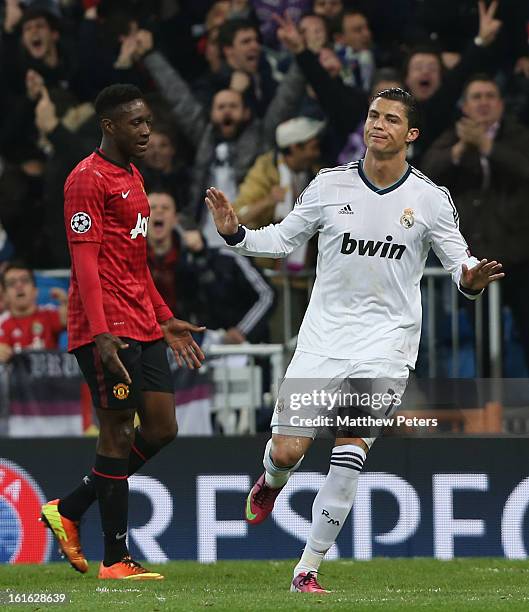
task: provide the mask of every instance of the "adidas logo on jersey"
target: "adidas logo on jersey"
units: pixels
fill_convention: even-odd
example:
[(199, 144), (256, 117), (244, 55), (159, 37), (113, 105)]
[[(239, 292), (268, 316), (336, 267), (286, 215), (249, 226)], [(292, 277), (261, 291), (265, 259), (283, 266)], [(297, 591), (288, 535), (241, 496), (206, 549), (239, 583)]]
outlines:
[(385, 237), (387, 242), (360, 239), (358, 240), (351, 238), (351, 233), (344, 233), (343, 239), (340, 251), (343, 254), (348, 255), (356, 252), (361, 256), (366, 256), (373, 257), (378, 256), (382, 258), (387, 258), (400, 260), (406, 249), (405, 245), (392, 243), (393, 237), (389, 235)]
[(347, 204), (347, 205), (341, 208), (338, 212), (338, 214), (354, 214), (354, 212), (352, 209), (350, 204)]

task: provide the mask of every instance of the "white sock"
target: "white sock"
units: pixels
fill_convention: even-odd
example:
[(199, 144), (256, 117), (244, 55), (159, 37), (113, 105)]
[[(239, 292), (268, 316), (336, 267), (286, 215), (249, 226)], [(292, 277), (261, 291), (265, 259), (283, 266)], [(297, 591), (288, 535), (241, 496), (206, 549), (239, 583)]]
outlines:
[(303, 459), (303, 457), (293, 466), (281, 467), (277, 467), (274, 463), (271, 457), (271, 453), (272, 439), (269, 439), (265, 448), (263, 460), (263, 465), (265, 469), (265, 481), (268, 486), (272, 488), (279, 488), (284, 486), (287, 482), (292, 472), (298, 469)]
[(353, 444), (334, 447), (332, 452), (329, 472), (313, 503), (312, 512), (312, 524), (308, 540), (301, 558), (294, 570), (294, 577), (303, 572), (317, 572), (326, 553), (335, 541), (351, 509), (356, 493), (359, 475), (366, 457), (366, 452), (361, 448)]

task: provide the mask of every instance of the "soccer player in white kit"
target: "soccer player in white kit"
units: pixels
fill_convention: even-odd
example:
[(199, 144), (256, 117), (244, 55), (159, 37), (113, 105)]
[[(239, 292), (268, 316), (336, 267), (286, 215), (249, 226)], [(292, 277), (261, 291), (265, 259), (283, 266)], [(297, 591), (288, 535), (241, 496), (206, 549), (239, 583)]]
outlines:
[[(318, 256), (315, 284), (299, 334), (297, 347), (281, 387), (290, 379), (317, 379), (386, 378), (403, 382), (398, 391), (403, 391), (409, 370), (415, 366), (421, 329), (421, 306), (420, 283), (428, 252), (431, 247), (462, 293), (474, 300), (489, 283), (503, 277), (501, 263), (473, 258), (458, 228), (458, 214), (447, 189), (436, 185), (406, 161), (407, 146), (419, 137), (417, 110), (413, 97), (402, 89), (392, 88), (376, 94), (370, 104), (364, 130), (364, 137), (367, 149), (364, 159), (342, 166), (322, 170), (299, 197), (292, 211), (281, 223), (253, 231), (240, 226), (233, 208), (222, 192), (212, 187), (207, 191), (206, 202), (220, 234), (239, 254), (283, 258), (318, 232)], [(313, 503), (311, 531), (301, 558), (294, 571), (291, 591), (326, 593), (316, 576), (323, 557), (335, 541), (354, 501), (359, 475), (375, 437), (350, 437), (338, 432), (332, 452), (329, 472)], [(272, 511), (275, 500), (292, 472), (297, 469), (317, 433), (317, 428), (304, 426), (299, 418), (290, 425), (280, 418), (284, 408), (281, 388), (272, 421), (272, 437), (266, 445), (263, 462), (265, 471), (251, 489), (246, 503), (246, 520), (253, 524), (261, 523)]]

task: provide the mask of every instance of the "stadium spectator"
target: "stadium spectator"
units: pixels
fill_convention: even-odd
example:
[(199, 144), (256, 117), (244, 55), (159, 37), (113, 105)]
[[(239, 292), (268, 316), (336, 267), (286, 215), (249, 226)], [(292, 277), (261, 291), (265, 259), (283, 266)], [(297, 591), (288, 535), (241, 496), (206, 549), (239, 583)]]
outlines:
[(454, 68), (444, 73), (441, 55), (431, 47), (417, 48), (411, 51), (407, 59), (404, 72), (406, 85), (411, 94), (416, 98), (422, 118), (421, 137), (408, 151), (408, 159), (415, 165), (420, 165), (421, 156), (438, 136), (449, 126), (454, 116), (454, 110), (465, 83), (474, 73), (494, 63), (494, 56), (490, 50), (503, 23), (495, 18), (497, 3), (493, 2), (486, 10), (480, 2), (479, 27), (477, 35), (467, 46), (461, 59)]
[[(315, 120), (303, 117), (296, 117), (280, 124), (276, 131), (276, 148), (258, 157), (240, 187), (239, 195), (234, 204), (238, 217), (245, 226), (252, 228), (259, 228), (274, 222), (280, 222), (292, 210), (296, 201), (320, 168), (320, 151), (319, 140), (324, 124)], [(306, 265), (307, 249), (305, 245), (295, 251), (288, 257), (287, 266), (292, 269), (301, 269)]]
[(358, 123), (365, 115), (367, 108), (367, 95), (360, 89), (345, 85), (339, 76), (341, 69), (341, 64), (335, 53), (325, 47), (317, 54), (310, 50), (304, 37), (291, 19), (276, 15), (276, 20), (279, 24), (278, 36), (282, 43), (294, 56), (297, 64), (312, 89), (328, 120), (329, 127), (335, 132), (334, 150), (340, 151), (346, 141), (348, 133), (356, 128)]
[(0, 122), (0, 150), (7, 159), (16, 162), (42, 159), (36, 145), (38, 136), (32, 120), (34, 108), (40, 97), (43, 88), (67, 90), (72, 88), (77, 68), (76, 54), (69, 49), (61, 38), (58, 17), (47, 10), (29, 7), (23, 11), (16, 0), (10, 0), (6, 5), (1, 51), (2, 72), (6, 87), (3, 94), (7, 111)]
[(503, 262), (506, 274), (502, 288), (503, 303), (510, 305), (519, 333), (529, 371), (529, 321), (527, 316), (529, 255), (527, 240), (529, 233), (529, 210), (527, 206), (527, 195), (529, 191), (529, 131), (514, 120), (504, 115), (504, 106), (498, 85), (486, 75), (476, 75), (467, 83), (463, 98), (463, 117), (434, 143), (426, 155), (423, 164), (425, 170), (433, 180), (447, 186), (451, 192), (459, 212), (461, 230), (467, 237), (472, 252), (478, 257), (488, 256)]
[(222, 330), (222, 342), (231, 344), (269, 341), (268, 323), (274, 300), (274, 292), (258, 270), (249, 260), (235, 254), (226, 247), (209, 248), (203, 240), (189, 248), (176, 228), (178, 221), (175, 201), (169, 192), (150, 192), (149, 199), (151, 209), (148, 234), (148, 262), (156, 287), (176, 316), (185, 316), (193, 320), (201, 320), (209, 330)]
[(258, 30), (252, 22), (237, 17), (226, 21), (219, 29), (218, 42), (224, 61), (222, 69), (211, 84), (211, 99), (216, 91), (227, 88), (235, 89), (244, 95), (247, 104), (256, 116), (263, 117), (275, 93), (278, 84), (273, 74), (272, 68), (266, 56), (262, 51)]
[(2, 42), (2, 62), (3, 70), (9, 89), (18, 94), (25, 94), (27, 72), (32, 69), (41, 76), (46, 86), (67, 88), (75, 76), (77, 67), (76, 56), (65, 45), (60, 33), (60, 13), (51, 11), (51, 4), (49, 9), (28, 7), (24, 10), (18, 0), (6, 0)]
[(189, 173), (178, 153), (177, 147), (168, 127), (159, 124), (154, 126), (151, 132), (148, 149), (143, 159), (141, 170), (147, 191), (160, 190), (169, 191), (177, 202), (187, 202), (188, 194)]
[[(93, 104), (86, 102), (81, 103), (69, 92), (56, 89), (50, 92), (44, 87), (35, 109), (34, 122), (39, 134), (39, 147), (45, 155), (43, 178), (42, 206), (39, 215), (40, 224), (38, 233), (32, 246), (33, 264), (46, 268), (69, 268), (70, 262), (64, 228), (63, 205), (63, 186), (67, 176), (76, 163), (93, 150), (93, 143), (97, 138), (99, 130)], [(20, 213), (23, 217), (27, 212), (21, 209)]]
[(58, 348), (59, 336), (66, 326), (68, 296), (63, 289), (55, 288), (50, 291), (50, 296), (59, 302), (59, 306), (37, 306), (37, 300), (38, 292), (33, 271), (21, 262), (14, 262), (6, 266), (2, 276), (2, 288), (5, 293), (7, 311), (0, 316), (0, 362), (4, 363), (10, 359), (12, 355), (25, 349), (32, 350), (54, 350)]
[(100, 89), (114, 83), (124, 82), (138, 85), (143, 91), (148, 91), (150, 84), (138, 62), (139, 58), (137, 51), (137, 34), (139, 26), (134, 14), (118, 4), (114, 5), (111, 11), (106, 12), (104, 19), (100, 19), (97, 3), (88, 3), (89, 7), (85, 10), (79, 32), (80, 81), (84, 98), (92, 101)]
[(370, 89), (373, 75), (376, 66), (372, 35), (366, 16), (358, 10), (348, 10), (341, 16), (341, 30), (335, 37), (335, 50), (342, 64), (341, 78), (346, 85), (360, 87), (366, 91)]
[(141, 52), (145, 55), (143, 62), (164, 98), (170, 106), (178, 126), (194, 148), (195, 155), (188, 202), (182, 208), (182, 224), (189, 230), (201, 229), (210, 246), (222, 243), (205, 208), (203, 197), (206, 188), (218, 180), (234, 198), (239, 186), (258, 154), (262, 152), (266, 143), (271, 143), (276, 125), (283, 119), (293, 115), (303, 94), (305, 82), (298, 69), (293, 66), (279, 88), (263, 119), (255, 118), (245, 104), (242, 94), (234, 90), (227, 89), (216, 92), (208, 117), (203, 106), (197, 101), (188, 85), (172, 67), (160, 52), (153, 50), (152, 35), (146, 31), (139, 34)]
[(308, 49), (317, 55), (326, 45), (327, 47), (329, 40), (325, 19), (320, 15), (312, 14), (305, 14), (299, 21), (299, 30), (304, 40), (307, 49)]

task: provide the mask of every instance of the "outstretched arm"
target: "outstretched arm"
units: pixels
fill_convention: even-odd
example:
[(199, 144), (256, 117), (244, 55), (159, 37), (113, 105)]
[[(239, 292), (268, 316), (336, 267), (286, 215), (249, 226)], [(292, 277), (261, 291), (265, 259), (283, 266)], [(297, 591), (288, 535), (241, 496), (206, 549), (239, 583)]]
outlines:
[(228, 245), (234, 247), (241, 254), (245, 255), (278, 258), (287, 256), (295, 249), (309, 240), (315, 233), (320, 225), (320, 207), (318, 178), (315, 178), (298, 198), (293, 209), (280, 224), (272, 224), (257, 230), (251, 230), (239, 225), (239, 221), (233, 207), (222, 191), (212, 187), (208, 189), (205, 201), (212, 216), (218, 231), (223, 237)]

